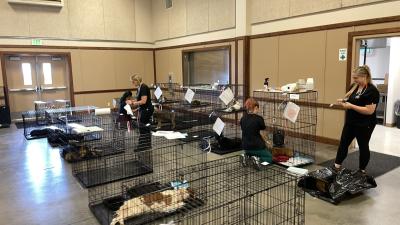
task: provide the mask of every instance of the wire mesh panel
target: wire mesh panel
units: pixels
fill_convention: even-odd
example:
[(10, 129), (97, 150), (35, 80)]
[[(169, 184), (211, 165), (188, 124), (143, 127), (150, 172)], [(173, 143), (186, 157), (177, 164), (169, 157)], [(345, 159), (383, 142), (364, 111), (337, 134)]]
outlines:
[(50, 109), (46, 109), (45, 112), (46, 120), (50, 123), (66, 123), (81, 122), (80, 120), (82, 116), (82, 115), (89, 114), (93, 113), (94, 111), (97, 107), (93, 106), (77, 106), (79, 107), (58, 108)]
[(271, 165), (260, 171), (242, 167), (238, 156), (235, 156), (209, 162), (151, 174), (127, 180), (120, 183), (114, 183), (102, 188), (89, 189), (89, 206), (95, 216), (101, 224), (183, 224), (187, 225), (210, 224), (216, 225), (225, 224), (264, 224), (268, 225), (283, 224), (304, 224), (304, 192), (297, 187), (297, 178), (288, 174), (283, 168)]
[[(317, 91), (311, 91), (291, 93), (257, 91), (253, 91), (253, 96), (259, 101), (261, 113), (268, 128), (269, 134), (274, 146), (272, 150), (275, 160), (283, 165), (290, 166), (298, 166), (313, 163), (315, 159), (315, 152), (316, 144), (315, 140), (316, 136), (317, 114), (316, 104), (318, 97)], [(284, 117), (284, 111), (289, 101), (301, 107), (295, 122), (291, 122)]]
[(92, 159), (76, 162), (72, 164), (72, 173), (84, 187), (92, 187), (131, 177), (141, 176), (148, 173), (157, 172), (178, 167), (184, 165), (189, 162), (200, 163), (205, 161), (205, 155), (200, 151), (185, 151), (182, 145), (173, 140), (169, 141), (162, 137), (153, 137), (158, 144), (153, 146), (150, 148), (142, 148), (138, 138), (126, 137), (123, 142), (125, 151), (121, 154), (117, 154), (102, 156)]
[(24, 133), (24, 137), (28, 140), (43, 138), (49, 137), (48, 136), (48, 135), (56, 130), (63, 130), (66, 128), (61, 124), (48, 124), (44, 117), (38, 115), (37, 111), (28, 111), (22, 113), (22, 118)]

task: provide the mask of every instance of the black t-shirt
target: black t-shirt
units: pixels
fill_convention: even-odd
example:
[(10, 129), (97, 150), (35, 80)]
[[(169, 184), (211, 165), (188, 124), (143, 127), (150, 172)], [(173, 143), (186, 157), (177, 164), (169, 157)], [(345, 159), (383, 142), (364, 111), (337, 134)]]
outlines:
[(260, 131), (266, 129), (265, 122), (264, 124), (264, 119), (260, 116), (255, 114), (251, 114), (245, 113), (243, 117), (242, 117), (240, 121), (240, 125), (242, 130), (242, 146), (244, 150), (255, 150), (264, 149), (266, 146), (264, 141), (262, 137), (261, 136)]
[[(353, 91), (353, 92), (349, 97), (348, 102), (358, 106), (362, 106), (363, 107), (367, 105), (376, 104), (376, 108), (378, 107), (379, 100), (380, 96), (379, 92), (375, 86), (371, 84), (368, 84), (366, 88), (364, 88), (358, 95), (357, 93), (357, 89)], [(365, 115), (358, 112), (350, 109), (346, 111), (346, 123), (348, 124), (360, 126), (366, 126), (373, 125), (377, 123), (376, 113), (376, 109), (372, 115)]]
[(151, 95), (149, 87), (145, 84), (141, 84), (138, 89), (137, 92), (137, 101), (139, 101), (141, 100), (143, 96), (147, 96), (147, 100), (145, 104), (140, 105), (140, 110), (144, 110), (153, 111), (154, 109), (152, 105), (151, 99)]

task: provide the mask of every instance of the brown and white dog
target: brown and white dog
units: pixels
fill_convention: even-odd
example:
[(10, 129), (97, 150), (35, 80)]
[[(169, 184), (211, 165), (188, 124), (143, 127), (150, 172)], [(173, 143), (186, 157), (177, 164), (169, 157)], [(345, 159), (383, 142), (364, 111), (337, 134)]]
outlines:
[(115, 225), (119, 223), (120, 225), (124, 225), (124, 220), (132, 217), (139, 216), (145, 213), (158, 212), (166, 213), (174, 211), (184, 206), (184, 201), (191, 196), (191, 191), (187, 189), (176, 189), (172, 190), (168, 190), (160, 192), (152, 193), (148, 194), (125, 201), (123, 205), (116, 211), (115, 216), (109, 225)]

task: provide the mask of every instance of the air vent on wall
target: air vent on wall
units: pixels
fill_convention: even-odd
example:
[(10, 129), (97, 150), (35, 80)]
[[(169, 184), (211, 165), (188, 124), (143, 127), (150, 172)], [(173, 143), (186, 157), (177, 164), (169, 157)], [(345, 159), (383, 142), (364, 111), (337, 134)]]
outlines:
[(7, 1), (11, 4), (16, 4), (33, 5), (45, 6), (58, 7), (63, 7), (64, 5), (64, 0), (9, 0)]
[(172, 0), (165, 0), (165, 5), (166, 9), (172, 8), (173, 4)]

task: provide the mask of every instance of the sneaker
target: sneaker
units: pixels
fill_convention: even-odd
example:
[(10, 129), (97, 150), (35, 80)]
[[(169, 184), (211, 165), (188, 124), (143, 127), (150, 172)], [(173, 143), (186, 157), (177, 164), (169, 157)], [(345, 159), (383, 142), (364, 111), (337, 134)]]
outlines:
[(251, 160), (254, 168), (257, 170), (261, 170), (261, 166), (259, 157), (255, 156), (251, 156)]
[(242, 154), (240, 156), (240, 163), (241, 163), (243, 167), (247, 167), (248, 165), (248, 158), (250, 157), (246, 156), (248, 155)]

